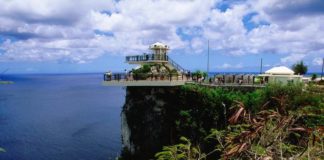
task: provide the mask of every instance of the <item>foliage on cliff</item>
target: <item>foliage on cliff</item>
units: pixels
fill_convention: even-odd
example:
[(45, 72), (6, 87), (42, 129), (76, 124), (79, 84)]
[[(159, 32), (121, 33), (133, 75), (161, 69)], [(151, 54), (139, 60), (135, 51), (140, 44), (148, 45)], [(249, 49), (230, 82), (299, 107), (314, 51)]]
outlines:
[[(179, 96), (184, 102), (178, 115), (179, 118), (175, 121), (179, 135), (186, 136), (189, 140), (184, 142), (180, 141), (176, 145), (164, 147), (163, 151), (156, 154), (157, 159), (188, 159), (180, 157), (187, 154), (187, 157), (201, 157), (191, 159), (208, 159), (212, 158), (233, 159), (273, 159), (292, 158), (297, 159), (324, 158), (323, 140), (324, 112), (324, 92), (315, 92), (300, 85), (290, 85), (272, 84), (263, 89), (244, 93), (237, 91), (207, 88), (193, 85), (183, 86)], [(184, 150), (178, 147), (188, 148)]]

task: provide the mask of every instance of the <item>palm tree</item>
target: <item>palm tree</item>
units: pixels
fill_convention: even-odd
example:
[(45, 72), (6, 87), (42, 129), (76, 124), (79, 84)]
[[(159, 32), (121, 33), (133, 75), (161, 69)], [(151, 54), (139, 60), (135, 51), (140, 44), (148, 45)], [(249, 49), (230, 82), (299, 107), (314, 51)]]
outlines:
[(305, 65), (304, 65), (303, 61), (301, 61), (297, 63), (292, 66), (293, 71), (294, 69), (295, 74), (304, 75), (306, 72), (307, 74), (308, 67)]

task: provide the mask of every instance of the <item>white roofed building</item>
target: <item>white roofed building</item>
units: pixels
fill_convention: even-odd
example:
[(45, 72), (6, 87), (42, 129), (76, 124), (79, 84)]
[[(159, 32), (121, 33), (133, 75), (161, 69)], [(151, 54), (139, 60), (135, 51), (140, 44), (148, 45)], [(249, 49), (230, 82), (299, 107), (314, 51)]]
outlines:
[(262, 74), (261, 74), (258, 76), (262, 78), (261, 83), (284, 83), (282, 84), (295, 83), (302, 82), (302, 77), (304, 76), (298, 75), (294, 75), (294, 71), (288, 68), (289, 67), (282, 66), (278, 66), (280, 67), (274, 67), (264, 72), (266, 73)]
[(279, 66), (281, 67), (274, 67), (266, 71), (265, 74), (276, 75), (294, 75), (294, 71), (284, 66)]

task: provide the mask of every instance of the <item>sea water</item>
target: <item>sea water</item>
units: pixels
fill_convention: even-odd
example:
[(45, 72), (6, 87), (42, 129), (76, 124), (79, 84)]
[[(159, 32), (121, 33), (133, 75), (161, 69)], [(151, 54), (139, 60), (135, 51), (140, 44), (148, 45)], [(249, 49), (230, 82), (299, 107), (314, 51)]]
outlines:
[(14, 84), (8, 85), (0, 85), (0, 147), (7, 151), (0, 154), (0, 160), (105, 160), (114, 159), (119, 154), (121, 147), (121, 135), (120, 113), (125, 100), (125, 90), (121, 87), (106, 87), (101, 85), (102, 79), (102, 74), (74, 74), (66, 75), (15, 75), (4, 77), (8, 80), (14, 81)]

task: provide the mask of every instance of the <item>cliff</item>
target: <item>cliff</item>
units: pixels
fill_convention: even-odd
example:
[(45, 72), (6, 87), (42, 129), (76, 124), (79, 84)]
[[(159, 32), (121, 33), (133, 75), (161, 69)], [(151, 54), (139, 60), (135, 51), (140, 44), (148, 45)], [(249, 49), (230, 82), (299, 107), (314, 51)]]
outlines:
[(178, 103), (177, 95), (179, 91), (179, 87), (127, 87), (126, 101), (121, 114), (122, 120), (122, 140), (124, 148), (122, 155), (123, 159), (148, 159), (153, 157), (155, 153), (162, 149), (162, 145), (167, 145), (172, 143), (174, 129), (173, 124), (173, 118), (178, 109), (176, 107)]
[[(232, 102), (229, 98), (234, 95), (223, 94), (223, 89), (211, 89), (204, 87), (200, 87), (189, 85), (178, 87), (127, 87), (126, 92), (126, 101), (121, 114), (122, 120), (122, 137), (123, 147), (122, 155), (123, 159), (141, 159), (143, 160), (153, 158), (155, 153), (161, 150), (163, 146), (174, 144), (178, 142), (180, 135), (185, 136), (196, 142), (205, 141), (201, 138), (208, 135), (211, 128), (224, 128), (226, 124), (226, 111)], [(201, 147), (206, 148), (212, 144), (204, 143)], [(225, 92), (232, 93), (231, 91), (227, 91)]]

